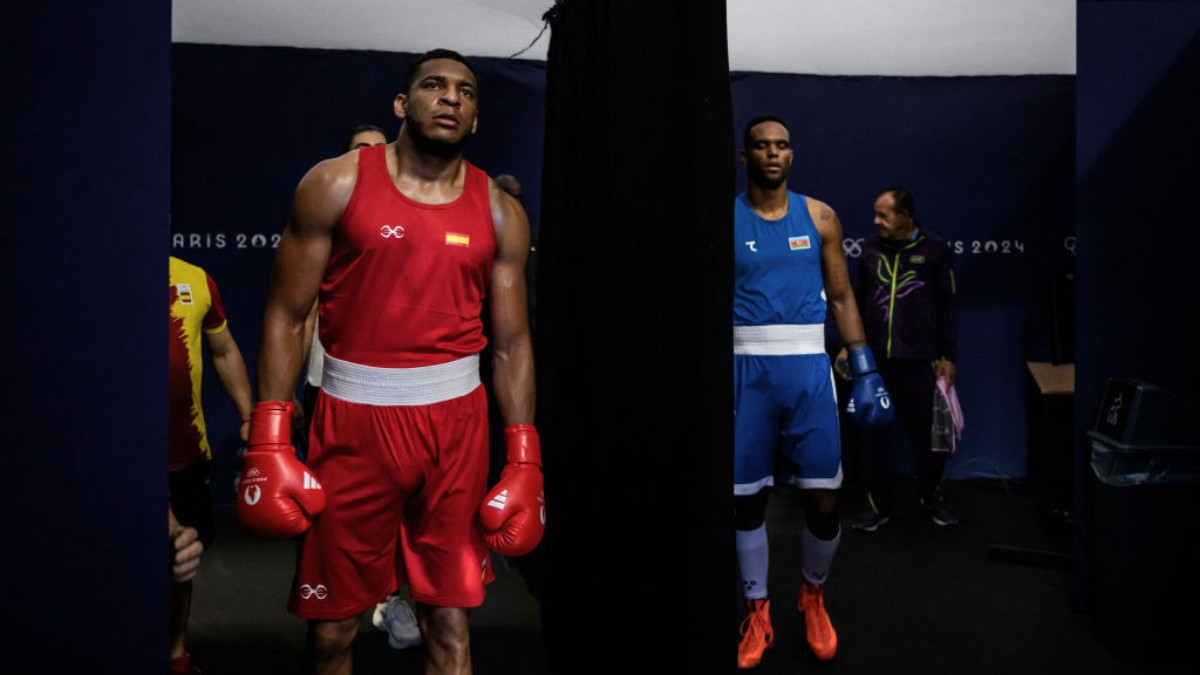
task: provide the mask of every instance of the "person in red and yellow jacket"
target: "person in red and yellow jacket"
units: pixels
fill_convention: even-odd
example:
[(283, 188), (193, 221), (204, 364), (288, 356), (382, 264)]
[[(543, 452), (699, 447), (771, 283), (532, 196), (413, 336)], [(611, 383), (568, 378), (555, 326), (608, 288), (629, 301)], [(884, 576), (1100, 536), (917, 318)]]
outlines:
[[(242, 355), (230, 330), (217, 286), (203, 269), (174, 257), (169, 257), (169, 284), (168, 457), (170, 500), (170, 536), (173, 552), (188, 552), (188, 562), (184, 571), (174, 570), (170, 592), (170, 672), (197, 672), (185, 647), (187, 623), (192, 592), (192, 583), (199, 557), (196, 544), (206, 547), (211, 545), (215, 531), (210, 492), (212, 453), (201, 403), (203, 348), (207, 344), (216, 375), (236, 408), (242, 421), (240, 432), (242, 440), (246, 441), (253, 402), (247, 370)], [(173, 563), (177, 566), (181, 563), (177, 554)]]

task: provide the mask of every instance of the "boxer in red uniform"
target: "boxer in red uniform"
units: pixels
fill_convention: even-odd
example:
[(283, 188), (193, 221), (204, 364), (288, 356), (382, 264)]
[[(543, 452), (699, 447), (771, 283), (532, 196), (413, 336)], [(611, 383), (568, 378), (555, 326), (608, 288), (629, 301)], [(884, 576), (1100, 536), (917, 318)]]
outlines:
[[(350, 673), (352, 645), (362, 613), (404, 582), (417, 602), (429, 673), (470, 673), (468, 608), (482, 604), (485, 584), (491, 577), (488, 548), (504, 555), (523, 555), (539, 543), (545, 522), (539, 439), (534, 428), (534, 370), (527, 312), (525, 269), (530, 239), (528, 219), (519, 203), (463, 158), (463, 145), (476, 126), (480, 87), (467, 59), (445, 49), (417, 57), (393, 106), (403, 125), (395, 143), (357, 150), (315, 165), (297, 186), (291, 219), (279, 245), (268, 295), (259, 365), (260, 404), (255, 408), (237, 499), (239, 520), (248, 531), (267, 537), (303, 536), (289, 610), (309, 622), (309, 646), (317, 673)], [(307, 312), (317, 298), (321, 341), (327, 352), (321, 390), (314, 414), (307, 466), (297, 461), (289, 442), (292, 391), (304, 359), (300, 338)], [(495, 396), (504, 422), (508, 462), (497, 485), (487, 491), (487, 400), (478, 376), (478, 355), (485, 345), (481, 308), (485, 293), (489, 295)]]

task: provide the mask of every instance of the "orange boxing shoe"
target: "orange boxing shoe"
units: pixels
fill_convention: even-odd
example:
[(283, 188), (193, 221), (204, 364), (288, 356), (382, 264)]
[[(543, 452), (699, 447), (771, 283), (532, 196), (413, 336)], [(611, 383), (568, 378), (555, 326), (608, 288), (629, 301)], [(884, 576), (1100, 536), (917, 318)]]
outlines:
[(837, 651), (837, 636), (824, 606), (823, 593), (823, 585), (811, 585), (805, 581), (798, 600), (798, 609), (804, 616), (807, 640), (812, 651), (819, 660), (826, 661), (833, 659)]
[(738, 647), (738, 668), (743, 669), (755, 668), (760, 662), (765, 651), (773, 645), (774, 638), (769, 613), (770, 603), (767, 599), (746, 600), (748, 613), (743, 621), (740, 630), (742, 637)]
[(189, 652), (185, 651), (180, 656), (173, 658), (168, 661), (168, 675), (201, 675), (201, 671), (193, 662)]

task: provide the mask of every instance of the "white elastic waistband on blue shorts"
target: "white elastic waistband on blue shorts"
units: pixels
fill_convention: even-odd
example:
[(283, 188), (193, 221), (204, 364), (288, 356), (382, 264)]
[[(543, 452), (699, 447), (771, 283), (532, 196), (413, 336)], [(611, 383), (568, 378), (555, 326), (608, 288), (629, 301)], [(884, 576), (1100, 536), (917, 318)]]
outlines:
[(733, 354), (738, 355), (750, 355), (769, 356), (792, 355), (821, 354), (825, 353), (825, 328), (823, 324), (782, 324), (780, 325), (746, 325), (734, 326), (733, 343)]
[(362, 365), (338, 359), (326, 354), (322, 376), (322, 391), (334, 397), (348, 402), (380, 406), (411, 406), (428, 405), (454, 399), (470, 393), (480, 385), (478, 353), (438, 365), (409, 368), (385, 368)]

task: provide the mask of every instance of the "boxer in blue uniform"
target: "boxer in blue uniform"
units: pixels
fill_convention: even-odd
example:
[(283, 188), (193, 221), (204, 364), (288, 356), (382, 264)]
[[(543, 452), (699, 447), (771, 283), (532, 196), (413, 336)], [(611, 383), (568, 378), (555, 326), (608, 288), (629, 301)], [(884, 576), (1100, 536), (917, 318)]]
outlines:
[(738, 653), (739, 668), (753, 668), (774, 641), (767, 588), (768, 550), (765, 522), (768, 495), (780, 464), (786, 467), (780, 478), (803, 489), (805, 513), (802, 562), (804, 581), (797, 604), (805, 619), (807, 641), (818, 660), (831, 660), (837, 652), (837, 637), (824, 606), (823, 587), (841, 535), (836, 502), (842, 479), (836, 390), (823, 336), (827, 306), (849, 351), (856, 380), (846, 409), (851, 418), (867, 427), (890, 422), (890, 400), (866, 343), (842, 248), (842, 229), (835, 212), (824, 202), (789, 191), (785, 180), (793, 158), (789, 132), (782, 118), (759, 115), (746, 124), (741, 159), (747, 168), (748, 190), (735, 199), (734, 381), (735, 385), (735, 517), (737, 554), (747, 606)]

